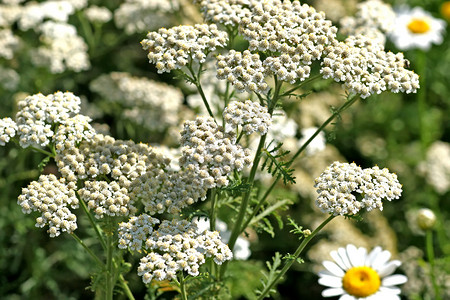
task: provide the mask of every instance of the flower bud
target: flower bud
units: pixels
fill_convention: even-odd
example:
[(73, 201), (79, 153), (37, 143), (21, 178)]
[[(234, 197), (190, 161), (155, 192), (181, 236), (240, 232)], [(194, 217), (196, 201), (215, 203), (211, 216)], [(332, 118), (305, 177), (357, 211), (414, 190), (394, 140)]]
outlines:
[(425, 208), (418, 210), (416, 222), (418, 226), (423, 230), (429, 230), (433, 228), (436, 222), (436, 216), (432, 210)]

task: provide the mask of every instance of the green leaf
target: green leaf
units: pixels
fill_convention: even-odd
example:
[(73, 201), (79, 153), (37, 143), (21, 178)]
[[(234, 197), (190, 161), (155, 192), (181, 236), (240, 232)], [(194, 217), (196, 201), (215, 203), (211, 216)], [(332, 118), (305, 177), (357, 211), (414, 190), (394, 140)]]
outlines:
[(40, 172), (42, 172), (47, 164), (49, 163), (50, 159), (50, 157), (48, 156), (46, 157), (38, 164), (38, 168)]
[(282, 150), (281, 148), (283, 144), (280, 142), (270, 150), (266, 149), (262, 149), (262, 153), (265, 157), (260, 170), (266, 169), (273, 176), (281, 176), (285, 185), (289, 183), (294, 184), (296, 179), (293, 176), (294, 169), (289, 168), (290, 163), (289, 160), (283, 162), (283, 158), (291, 151)]

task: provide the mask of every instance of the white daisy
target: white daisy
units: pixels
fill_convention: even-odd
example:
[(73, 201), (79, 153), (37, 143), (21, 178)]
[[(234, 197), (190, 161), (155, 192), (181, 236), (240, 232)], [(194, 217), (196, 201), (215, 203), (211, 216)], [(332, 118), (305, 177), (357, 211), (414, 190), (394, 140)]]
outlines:
[(428, 50), (431, 46), (431, 44), (441, 44), (443, 40), (443, 35), (446, 23), (442, 20), (434, 18), (427, 12), (421, 8), (417, 7), (411, 9), (407, 7), (402, 7), (397, 11), (397, 15), (394, 28), (390, 35), (391, 39), (398, 49), (406, 50), (419, 48), (423, 50)]
[(340, 296), (339, 300), (354, 300), (358, 299), (377, 300), (400, 300), (399, 296), (401, 289), (394, 286), (407, 282), (407, 277), (399, 274), (391, 275), (397, 267), (401, 265), (401, 262), (397, 260), (389, 261), (391, 253), (378, 247), (374, 248), (368, 255), (366, 249), (362, 247), (358, 248), (350, 244), (345, 248), (340, 248), (336, 251), (330, 253), (335, 262), (329, 261), (324, 261), (323, 264), (326, 270), (319, 272), (319, 284), (329, 287), (322, 292), (322, 297)]

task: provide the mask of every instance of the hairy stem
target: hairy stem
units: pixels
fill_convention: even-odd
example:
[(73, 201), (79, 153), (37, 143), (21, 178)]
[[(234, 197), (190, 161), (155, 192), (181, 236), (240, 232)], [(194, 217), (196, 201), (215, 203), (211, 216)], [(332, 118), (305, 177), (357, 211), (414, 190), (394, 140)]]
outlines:
[(426, 233), (426, 250), (428, 259), (430, 266), (430, 273), (431, 281), (433, 286), (435, 297), (436, 300), (441, 300), (440, 289), (439, 285), (436, 280), (435, 269), (434, 247), (433, 246), (433, 234), (432, 230), (427, 230)]

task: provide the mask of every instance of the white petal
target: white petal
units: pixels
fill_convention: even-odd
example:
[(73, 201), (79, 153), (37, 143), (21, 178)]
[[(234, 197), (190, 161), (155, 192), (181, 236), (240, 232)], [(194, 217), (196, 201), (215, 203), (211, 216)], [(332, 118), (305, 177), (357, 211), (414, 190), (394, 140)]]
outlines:
[(341, 288), (329, 288), (331, 289), (327, 289), (323, 291), (322, 292), (322, 296), (325, 297), (331, 297), (341, 295), (345, 293), (343, 289)]
[(319, 284), (329, 287), (335, 288), (342, 287), (342, 279), (341, 277), (331, 276), (321, 276), (318, 281)]
[(385, 286), (390, 286), (402, 284), (406, 282), (407, 282), (407, 277), (403, 275), (397, 274), (396, 275), (392, 275), (387, 277), (382, 280), (382, 285)]
[(381, 286), (379, 290), (381, 293), (387, 295), (387, 294), (392, 295), (397, 295), (401, 293), (401, 289), (396, 287), (387, 287)]
[(356, 298), (348, 294), (346, 294), (342, 295), (339, 299), (340, 300), (356, 300)]
[(337, 276), (343, 277), (345, 273), (338, 265), (330, 261), (324, 261), (323, 264), (324, 267), (334, 275)]
[(376, 295), (378, 295), (380, 300), (386, 299), (393, 300), (400, 300), (400, 297), (399, 297), (397, 292), (392, 290), (381, 290), (381, 287), (379, 291)]
[(325, 276), (335, 276), (335, 275), (327, 270), (322, 270), (318, 272), (318, 274), (320, 277)]
[(382, 276), (382, 278), (391, 274), (395, 271), (395, 269), (401, 265), (401, 262), (397, 260), (394, 260), (384, 265), (379, 269), (378, 273), (381, 278)]
[(365, 263), (366, 258), (367, 254), (367, 252), (366, 248), (362, 247), (360, 247), (359, 249), (358, 247), (357, 259), (356, 264), (357, 262), (357, 266), (363, 266)]
[(382, 248), (378, 246), (377, 246), (370, 252), (366, 259), (365, 265), (370, 266), (372, 266), (372, 264), (375, 259), (382, 250)]
[(348, 257), (350, 262), (353, 267), (358, 266), (358, 250), (354, 245), (350, 244), (346, 247)]
[(334, 250), (330, 252), (331, 257), (333, 258), (338, 265), (340, 267), (344, 270), (346, 270), (349, 268), (345, 264), (340, 256), (337, 251)]
[(345, 249), (346, 248), (339, 248), (338, 251), (338, 253), (341, 258), (343, 262), (347, 267), (346, 270), (351, 268), (352, 266), (348, 258), (347, 253)]
[(376, 257), (372, 263), (372, 268), (376, 270), (377, 271), (383, 267), (389, 260), (391, 256), (391, 254), (389, 251), (385, 250), (384, 250)]

